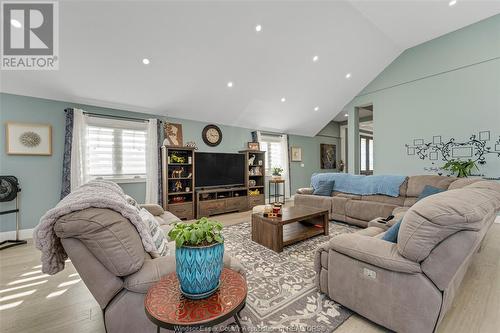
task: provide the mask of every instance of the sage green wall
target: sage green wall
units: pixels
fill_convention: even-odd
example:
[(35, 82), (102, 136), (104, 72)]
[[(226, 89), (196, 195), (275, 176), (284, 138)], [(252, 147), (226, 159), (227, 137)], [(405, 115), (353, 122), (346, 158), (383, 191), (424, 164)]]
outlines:
[[(405, 144), (411, 144), (414, 139), (422, 138), (429, 143), (434, 135), (441, 135), (443, 140), (454, 138), (458, 141), (467, 141), (472, 134), (487, 130), (491, 131), (491, 140), (488, 145), (494, 147), (494, 141), (500, 138), (500, 14), (425, 43), (405, 51), (372, 82), (345, 108), (352, 113), (354, 107), (373, 103), (374, 139), (374, 174), (400, 174), (407, 175), (433, 173), (424, 171), (424, 167), (433, 167), (432, 162), (419, 159), (415, 156), (407, 156)], [(490, 177), (500, 177), (500, 158), (492, 154), (487, 159), (487, 164), (480, 167), (480, 173)], [(435, 166), (442, 166), (444, 163), (440, 159)], [(349, 151), (352, 152), (354, 148), (349, 141)]]
[[(2, 125), (0, 143), (0, 175), (13, 175), (19, 178), (22, 186), (21, 201), (21, 229), (33, 228), (38, 222), (41, 216), (58, 202), (61, 188), (65, 117), (63, 110), (68, 107), (79, 108), (95, 113), (137, 117), (155, 117), (155, 116), (87, 105), (0, 93), (0, 121)], [(18, 122), (47, 123), (51, 125), (53, 130), (52, 141), (53, 152), (52, 156), (23, 156), (7, 155), (4, 148), (5, 144), (5, 128), (4, 123), (9, 121)], [(168, 118), (168, 121), (182, 123), (184, 142), (195, 141), (201, 151), (226, 152), (235, 152), (245, 148), (247, 142), (251, 140), (251, 129), (220, 125), (223, 133), (222, 143), (216, 147), (210, 147), (204, 144), (201, 137), (201, 133), (206, 123), (173, 118)], [(335, 139), (318, 137), (311, 138), (291, 135), (289, 144), (303, 147), (304, 163), (304, 168), (299, 167), (295, 161), (291, 164), (292, 191), (299, 187), (308, 186), (311, 173), (319, 170), (319, 142), (335, 143)], [(143, 203), (145, 196), (145, 183), (126, 183), (121, 185), (125, 192)], [(15, 222), (14, 215), (0, 215), (0, 232), (14, 230)], [(338, 126), (330, 124), (322, 131), (323, 135), (338, 136)], [(6, 210), (14, 207), (14, 202), (0, 203), (0, 210)], [(158, 117), (166, 120), (166, 117)]]

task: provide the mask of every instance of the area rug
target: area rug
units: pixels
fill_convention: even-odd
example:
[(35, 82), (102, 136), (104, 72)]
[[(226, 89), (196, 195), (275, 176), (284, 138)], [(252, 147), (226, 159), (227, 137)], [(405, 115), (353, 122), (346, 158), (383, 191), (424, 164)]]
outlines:
[(335, 222), (331, 222), (329, 236), (320, 236), (286, 247), (282, 253), (277, 253), (251, 240), (251, 226), (248, 221), (237, 225), (229, 226), (224, 228), (225, 250), (240, 260), (247, 272), (248, 293), (246, 306), (240, 314), (242, 325), (250, 331), (269, 332), (275, 331), (310, 332), (332, 332), (346, 320), (353, 312), (332, 301), (327, 297), (317, 291), (315, 286), (314, 255), (317, 247), (338, 234), (355, 232), (358, 228)]

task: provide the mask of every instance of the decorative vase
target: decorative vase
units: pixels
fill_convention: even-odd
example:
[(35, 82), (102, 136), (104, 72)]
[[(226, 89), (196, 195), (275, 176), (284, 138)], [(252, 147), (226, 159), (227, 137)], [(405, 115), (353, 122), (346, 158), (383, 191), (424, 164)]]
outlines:
[(202, 299), (208, 297), (217, 291), (220, 283), (219, 281), (223, 266), (224, 243), (215, 243), (210, 245), (197, 247), (193, 246), (183, 246), (176, 249), (176, 272), (180, 285), (181, 293), (186, 297), (192, 299)]

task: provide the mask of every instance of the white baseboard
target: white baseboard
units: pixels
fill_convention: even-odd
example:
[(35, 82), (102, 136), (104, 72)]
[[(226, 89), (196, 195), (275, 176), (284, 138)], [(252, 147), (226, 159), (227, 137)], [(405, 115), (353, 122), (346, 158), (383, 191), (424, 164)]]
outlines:
[[(22, 240), (31, 239), (33, 234), (33, 228), (31, 229), (23, 229), (19, 230), (19, 238)], [(1, 241), (10, 240), (14, 240), (16, 236), (16, 232), (14, 231), (8, 231), (6, 232), (0, 232), (0, 243)]]

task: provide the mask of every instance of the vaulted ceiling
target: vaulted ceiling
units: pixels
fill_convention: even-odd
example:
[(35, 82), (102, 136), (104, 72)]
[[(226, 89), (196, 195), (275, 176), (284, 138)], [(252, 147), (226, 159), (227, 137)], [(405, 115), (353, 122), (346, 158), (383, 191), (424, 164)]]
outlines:
[[(314, 135), (340, 112), (345, 105), (405, 49), (496, 14), (500, 13), (500, 3), (496, 1), (458, 1), (455, 6), (449, 6), (448, 1), (316, 1), (253, 1), (196, 2), (188, 1), (61, 1), (59, 8), (60, 34), (60, 67), (58, 71), (1, 71), (1, 92), (75, 102), (222, 124), (307, 135)], [(147, 66), (142, 63), (143, 57), (151, 60)], [(256, 25), (261, 25), (261, 31), (256, 31)]]

